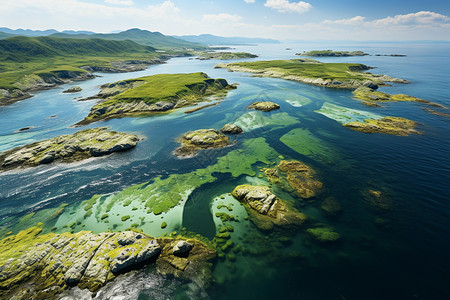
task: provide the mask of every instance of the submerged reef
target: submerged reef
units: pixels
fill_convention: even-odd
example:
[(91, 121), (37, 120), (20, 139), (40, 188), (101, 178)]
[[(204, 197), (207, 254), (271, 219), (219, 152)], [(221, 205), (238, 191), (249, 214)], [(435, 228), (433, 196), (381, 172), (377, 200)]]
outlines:
[(13, 168), (29, 166), (36, 166), (40, 164), (47, 164), (58, 160), (66, 162), (78, 161), (88, 158), (106, 155), (115, 152), (128, 150), (136, 146), (139, 140), (137, 136), (132, 134), (122, 133), (107, 130), (104, 126), (103, 128), (98, 128), (82, 130), (71, 135), (65, 135), (19, 147), (13, 149), (0, 154), (0, 172)]
[(199, 150), (218, 148), (222, 148), (231, 144), (228, 137), (223, 134), (219, 131), (214, 129), (200, 129), (184, 134), (177, 142), (181, 143), (181, 147), (177, 148), (173, 153), (179, 157), (192, 157), (196, 155)]
[(310, 228), (307, 229), (307, 233), (316, 240), (322, 243), (326, 243), (333, 242), (337, 241), (341, 237), (339, 233), (335, 232), (333, 228), (327, 225), (323, 224), (318, 224), (317, 226)]
[(103, 85), (100, 93), (95, 98), (104, 99), (94, 106), (87, 117), (75, 125), (84, 125), (101, 120), (143, 114), (154, 114), (169, 111), (178, 108), (195, 104), (204, 101), (210, 96), (224, 97), (228, 90), (236, 88), (234, 85), (229, 85), (225, 79), (211, 79), (204, 73), (179, 74), (161, 74), (132, 79), (125, 80)]
[(314, 198), (319, 193), (323, 185), (316, 177), (316, 172), (310, 167), (299, 161), (293, 160), (289, 161), (283, 159), (277, 167), (270, 169), (265, 169), (265, 173), (270, 183), (279, 184), (284, 189), (288, 191), (294, 191), (304, 199)]
[(254, 73), (255, 76), (281, 78), (310, 84), (332, 88), (354, 89), (363, 86), (375, 89), (379, 86), (387, 85), (386, 82), (405, 83), (409, 83), (409, 81), (384, 75), (373, 74), (366, 72), (361, 72), (371, 68), (363, 64), (349, 63), (324, 63), (311, 59), (292, 59), (290, 60), (277, 60), (252, 62), (222, 63), (216, 65), (215, 68), (225, 68), (234, 72), (247, 72)]
[(180, 236), (176, 238), (153, 238), (142, 233), (133, 231), (115, 232), (108, 232), (96, 234), (88, 231), (83, 231), (73, 234), (68, 233), (58, 234), (50, 233), (42, 235), (42, 223), (9, 237), (0, 241), (0, 294), (1, 298), (8, 298), (12, 296), (16, 299), (55, 299), (65, 289), (75, 286), (94, 292), (121, 273), (140, 268), (149, 263), (156, 263), (156, 272), (164, 274), (171, 274), (186, 280), (203, 275), (200, 279), (207, 280), (211, 265), (209, 262), (216, 257), (216, 251), (197, 239), (186, 239)]
[(392, 205), (392, 199), (387, 195), (385, 191), (382, 190), (368, 189), (362, 192), (363, 197), (367, 204), (372, 208), (381, 211), (385, 211), (391, 209)]
[(244, 205), (249, 215), (250, 220), (255, 224), (258, 229), (263, 230), (272, 230), (274, 226), (286, 227), (302, 225), (306, 220), (307, 216), (300, 212), (287, 202), (278, 198), (276, 195), (271, 192), (269, 187), (265, 186), (239, 185), (233, 190), (232, 195)]
[(262, 111), (266, 112), (270, 112), (270, 111), (279, 109), (280, 107), (279, 105), (273, 102), (268, 101), (266, 102), (258, 101), (260, 102), (255, 102), (248, 106), (249, 109), (253, 109)]
[(362, 132), (367, 133), (380, 133), (401, 136), (407, 136), (411, 134), (421, 134), (419, 131), (415, 130), (417, 122), (405, 118), (397, 117), (392, 117), (388, 116), (380, 119), (375, 120), (371, 119), (365, 119), (364, 123), (359, 121), (351, 122), (342, 125), (353, 130)]

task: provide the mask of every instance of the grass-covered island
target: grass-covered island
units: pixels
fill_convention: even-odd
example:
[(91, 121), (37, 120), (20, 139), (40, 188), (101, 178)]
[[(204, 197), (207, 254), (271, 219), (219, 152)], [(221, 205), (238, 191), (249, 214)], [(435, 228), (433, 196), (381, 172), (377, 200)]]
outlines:
[(181, 236), (154, 238), (137, 231), (107, 232), (96, 234), (89, 231), (81, 231), (73, 234), (69, 233), (56, 234), (52, 233), (42, 234), (43, 224), (38, 225), (0, 240), (0, 268), (1, 272), (0, 285), (0, 299), (57, 299), (59, 294), (69, 287), (77, 286), (94, 292), (119, 275), (131, 270), (140, 268), (149, 263), (154, 263), (156, 267), (155, 272), (166, 275), (170, 274), (183, 280), (196, 280), (207, 283), (210, 278), (210, 261), (216, 257), (216, 250), (197, 239), (185, 238)]
[(83, 130), (71, 135), (65, 135), (19, 147), (0, 153), (0, 172), (14, 168), (30, 166), (36, 166), (40, 164), (47, 164), (56, 161), (72, 162), (96, 156), (103, 156), (115, 152), (128, 150), (136, 146), (139, 139), (136, 135), (112, 131), (108, 131), (107, 128), (95, 128)]
[(0, 40), (0, 105), (5, 105), (31, 97), (30, 91), (45, 89), (76, 80), (83, 80), (95, 77), (91, 72), (128, 72), (142, 70), (146, 68), (151, 64), (161, 63), (172, 56), (181, 55), (186, 55), (186, 51), (167, 51), (160, 53), (154, 47), (141, 45), (129, 40), (79, 39), (47, 37), (30, 37), (18, 36)]
[(259, 56), (254, 54), (245, 52), (202, 52), (198, 53), (199, 57), (196, 59), (203, 60), (212, 60), (210, 59), (227, 60), (239, 59), (250, 58), (256, 58)]
[(229, 63), (227, 64), (221, 63), (216, 65), (216, 68), (225, 68), (231, 71), (255, 73), (255, 76), (281, 78), (321, 86), (332, 88), (336, 88), (355, 89), (359, 87), (364, 86), (374, 89), (387, 84), (386, 82), (405, 83), (410, 83), (407, 80), (395, 78), (385, 75), (378, 75), (367, 72), (363, 72), (371, 68), (363, 64), (353, 63), (324, 63), (311, 59), (293, 59), (291, 60), (279, 60)]
[(109, 84), (103, 85), (101, 91), (97, 96), (103, 100), (92, 108), (89, 114), (84, 120), (80, 121), (77, 125), (83, 125), (102, 120), (142, 114), (152, 114), (164, 112), (186, 106), (192, 105), (205, 100), (210, 96), (225, 96), (227, 91), (236, 87), (231, 85), (224, 79), (215, 79), (209, 78), (205, 73), (199, 72), (198, 73), (180, 74), (161, 74), (132, 79), (125, 80)]
[(360, 56), (364, 56), (369, 55), (369, 54), (362, 51), (343, 51), (323, 50), (312, 50), (314, 51), (309, 51), (301, 53), (296, 53), (296, 55), (304, 56), (321, 57), (341, 57)]

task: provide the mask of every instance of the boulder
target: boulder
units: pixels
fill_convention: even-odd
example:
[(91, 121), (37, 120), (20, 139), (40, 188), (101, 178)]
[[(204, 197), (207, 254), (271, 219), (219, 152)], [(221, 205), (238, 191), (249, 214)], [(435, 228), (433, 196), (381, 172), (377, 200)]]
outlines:
[(220, 131), (223, 133), (228, 134), (238, 134), (243, 133), (243, 129), (240, 127), (234, 124), (225, 124)]
[(193, 247), (194, 246), (185, 241), (179, 241), (173, 248), (173, 253), (176, 254), (185, 254), (189, 252)]
[(279, 109), (280, 107), (279, 105), (273, 102), (257, 102), (253, 103), (247, 108), (252, 109), (259, 110), (267, 112), (269, 112), (273, 110)]

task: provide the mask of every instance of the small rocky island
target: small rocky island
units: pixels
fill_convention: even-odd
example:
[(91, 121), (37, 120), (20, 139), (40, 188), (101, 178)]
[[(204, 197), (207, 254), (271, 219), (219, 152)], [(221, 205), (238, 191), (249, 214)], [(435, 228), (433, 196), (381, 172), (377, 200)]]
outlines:
[(178, 108), (192, 105), (207, 100), (208, 97), (224, 97), (229, 90), (237, 88), (233, 85), (229, 85), (225, 79), (213, 79), (208, 77), (206, 73), (200, 73), (180, 74), (161, 74), (143, 77), (135, 79), (130, 79), (104, 85), (99, 94), (95, 98), (104, 99), (93, 107), (88, 116), (77, 124), (78, 126), (87, 124), (101, 120), (146, 114), (156, 114), (171, 111)]
[(136, 146), (139, 140), (136, 135), (112, 131), (108, 131), (107, 128), (95, 128), (80, 131), (71, 135), (65, 135), (19, 147), (13, 149), (0, 154), (0, 172), (19, 167), (36, 166), (40, 164), (47, 164), (56, 161), (70, 162), (81, 160), (91, 157), (103, 156), (115, 152), (128, 150)]
[(392, 117), (388, 116), (380, 119), (366, 119), (362, 122), (356, 121), (343, 124), (343, 126), (353, 130), (362, 132), (367, 133), (380, 133), (401, 136), (407, 136), (411, 134), (422, 134), (414, 128), (417, 126), (417, 122), (405, 118), (397, 117)]
[(0, 240), (0, 298), (8, 299), (56, 299), (65, 289), (76, 286), (95, 292), (118, 275), (141, 267), (153, 262), (156, 266), (156, 272), (166, 275), (170, 274), (183, 280), (191, 280), (208, 281), (210, 272), (210, 261), (216, 257), (216, 251), (199, 240), (180, 237), (174, 238), (166, 237), (154, 238), (137, 231), (109, 232), (95, 234), (89, 231), (82, 231), (73, 234), (69, 233), (57, 234), (52, 233), (42, 234), (42, 223), (13, 235)]
[(268, 101), (264, 102), (260, 101), (259, 102), (255, 102), (248, 106), (249, 109), (253, 109), (262, 111), (266, 112), (270, 112), (270, 111), (279, 109), (280, 107), (279, 105), (273, 102)]
[(310, 51), (301, 53), (296, 53), (296, 55), (302, 56), (323, 57), (343, 57), (360, 56), (364, 56), (369, 55), (369, 54), (362, 51), (343, 51), (323, 50), (312, 50), (314, 51)]
[(220, 131), (223, 133), (228, 134), (239, 134), (243, 133), (243, 129), (240, 127), (234, 124), (225, 124)]
[(292, 59), (290, 60), (278, 60), (250, 62), (222, 63), (217, 64), (214, 68), (224, 68), (234, 72), (245, 72), (254, 73), (254, 76), (263, 77), (284, 78), (282, 79), (297, 81), (314, 85), (332, 88), (355, 89), (362, 86), (377, 89), (379, 86), (388, 85), (387, 82), (402, 83), (409, 83), (409, 81), (384, 75), (378, 75), (367, 72), (363, 72), (372, 68), (363, 64), (353, 63), (323, 63), (313, 59)]
[(227, 60), (239, 59), (250, 58), (256, 58), (259, 56), (254, 54), (245, 52), (200, 52), (198, 55), (200, 56), (196, 59), (203, 60), (212, 60), (210, 59)]
[(65, 93), (77, 93), (82, 91), (82, 88), (79, 86), (76, 86), (72, 87), (62, 92)]
[(186, 158), (195, 156), (199, 150), (209, 149), (220, 148), (227, 146), (231, 144), (228, 137), (223, 134), (219, 131), (214, 129), (200, 129), (184, 134), (178, 141), (182, 145), (174, 151), (175, 155), (182, 158)]
[(272, 230), (275, 226), (284, 227), (297, 226), (301, 225), (306, 221), (307, 217), (306, 215), (300, 212), (287, 202), (278, 198), (276, 195), (271, 192), (269, 187), (265, 186), (239, 185), (233, 190), (232, 195), (244, 205), (251, 220), (259, 230)]

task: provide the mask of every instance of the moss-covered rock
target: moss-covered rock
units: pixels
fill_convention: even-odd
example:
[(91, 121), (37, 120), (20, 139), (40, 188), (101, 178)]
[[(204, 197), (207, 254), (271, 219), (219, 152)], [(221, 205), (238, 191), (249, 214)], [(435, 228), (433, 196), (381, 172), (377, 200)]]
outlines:
[(262, 110), (260, 111), (270, 112), (270, 111), (279, 109), (280, 107), (279, 105), (273, 102), (267, 101), (265, 102), (260, 101), (252, 103), (250, 106), (248, 106), (249, 109)]
[(177, 148), (173, 153), (179, 157), (191, 157), (196, 155), (199, 149), (200, 150), (217, 148), (221, 148), (231, 144), (227, 136), (224, 135), (217, 130), (213, 129), (200, 129), (184, 134), (177, 142), (181, 143), (181, 147)]
[(362, 100), (365, 105), (371, 106), (375, 106), (379, 103), (386, 102), (395, 102), (399, 101), (414, 102), (422, 103), (436, 107), (441, 108), (446, 108), (439, 104), (429, 101), (411, 96), (403, 94), (395, 94), (393, 95), (378, 91), (376, 91), (368, 87), (360, 87), (354, 91), (353, 90), (353, 94), (356, 99)]
[(308, 228), (307, 231), (314, 239), (322, 243), (327, 243), (336, 241), (341, 238), (340, 234), (334, 231), (333, 228), (323, 225), (325, 226), (320, 226), (312, 228)]
[(252, 222), (261, 230), (271, 230), (275, 226), (288, 227), (301, 225), (307, 218), (305, 214), (301, 213), (287, 202), (278, 198), (277, 196), (272, 193), (268, 187), (264, 186), (240, 185), (233, 190), (232, 195), (238, 200), (244, 204)]
[(0, 154), (0, 172), (6, 170), (23, 166), (35, 166), (41, 164), (47, 164), (56, 161), (61, 161), (68, 162), (80, 160), (95, 156), (102, 156), (116, 152), (128, 150), (136, 146), (139, 139), (136, 135), (123, 133), (112, 131), (108, 131), (107, 128), (96, 128), (92, 129), (86, 129), (70, 135), (64, 135), (47, 140), (15, 148)]
[(377, 120), (371, 119), (365, 119), (364, 123), (357, 121), (343, 124), (343, 126), (356, 131), (367, 133), (380, 133), (401, 136), (407, 136), (411, 134), (421, 134), (419, 131), (415, 130), (417, 122), (405, 118), (397, 117), (393, 117), (389, 116)]
[(323, 186), (323, 183), (318, 180), (315, 172), (312, 168), (301, 162), (296, 160), (282, 160), (277, 167), (270, 169), (265, 169), (265, 173), (270, 183), (279, 184), (284, 189), (288, 191), (295, 191), (300, 196), (305, 199), (313, 198), (319, 193)]
[(129, 270), (139, 268), (148, 263), (156, 261), (158, 271), (167, 274), (171, 274), (186, 279), (197, 272), (207, 272), (210, 266), (209, 261), (215, 257), (216, 251), (198, 240), (194, 239), (185, 239), (192, 247), (191, 251), (183, 256), (183, 264), (175, 261), (174, 248), (181, 240), (177, 238), (163, 238), (155, 239), (139, 232), (131, 231), (95, 234), (85, 231), (74, 234), (50, 234), (40, 235), (43, 228), (39, 225), (20, 232), (14, 236), (8, 237), (0, 241), (0, 246), (2, 250), (0, 254), (0, 298), (8, 298), (15, 294), (16, 299), (35, 299), (39, 294), (46, 293), (45, 299), (57, 298), (57, 294), (61, 293), (64, 288), (77, 285), (81, 288), (86, 288), (94, 292), (118, 275)]

